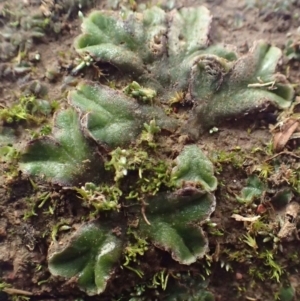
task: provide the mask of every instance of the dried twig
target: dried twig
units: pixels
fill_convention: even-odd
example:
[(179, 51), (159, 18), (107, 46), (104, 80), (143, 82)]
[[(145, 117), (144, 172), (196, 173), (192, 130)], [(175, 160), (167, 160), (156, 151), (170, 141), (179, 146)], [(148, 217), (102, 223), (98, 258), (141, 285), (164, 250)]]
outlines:
[(152, 225), (151, 224), (147, 218), (145, 212), (145, 205), (147, 204), (143, 203), (142, 205), (141, 212), (143, 217), (145, 221), (148, 225)]
[(33, 294), (33, 293), (28, 291), (12, 288), (4, 288), (3, 291), (4, 292), (10, 295), (19, 295), (32, 296)]
[(300, 159), (300, 156), (297, 155), (289, 151), (283, 151), (279, 153), (274, 155), (271, 157), (264, 160), (264, 162), (270, 161), (271, 160), (281, 155), (287, 155)]

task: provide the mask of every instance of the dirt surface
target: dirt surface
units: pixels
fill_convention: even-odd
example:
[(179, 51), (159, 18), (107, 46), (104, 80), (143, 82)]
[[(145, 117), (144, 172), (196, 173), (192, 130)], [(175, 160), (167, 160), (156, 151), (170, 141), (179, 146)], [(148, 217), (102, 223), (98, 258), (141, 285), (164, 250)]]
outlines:
[[(282, 166), (299, 166), (299, 158), (296, 154), (297, 144), (289, 145), (285, 153), (276, 157), (278, 170), (273, 169), (267, 181), (274, 190), (265, 193), (263, 198), (250, 205), (241, 204), (235, 199), (246, 185), (249, 175), (253, 173), (260, 174), (261, 170), (255, 168), (276, 154), (270, 151), (271, 134), (270, 125), (275, 124), (279, 112), (273, 112), (262, 118), (258, 115), (251, 116), (246, 120), (231, 120), (219, 127), (217, 132), (213, 134), (205, 133), (198, 143), (215, 165), (217, 176), (220, 184), (216, 194), (217, 206), (211, 221), (216, 224), (220, 235), (208, 228), (211, 270), (208, 279), (208, 290), (212, 292), (218, 301), (260, 300), (269, 301), (278, 300), (278, 293), (282, 287), (291, 287), (294, 291), (294, 299), (281, 300), (300, 300), (300, 265), (299, 242), (295, 239), (284, 241), (274, 252), (274, 261), (283, 269), (279, 280), (268, 273), (273, 271), (271, 266), (265, 266), (266, 274), (260, 277), (256, 272), (267, 264), (259, 255), (265, 247), (273, 251), (273, 242), (263, 242), (263, 237), (257, 236), (258, 249), (245, 244), (245, 235), (255, 233), (250, 223), (237, 221), (231, 217), (234, 212), (243, 215), (257, 215), (261, 204), (266, 211), (265, 219), (267, 224), (273, 224), (276, 214), (270, 201), (282, 187), (292, 187), (291, 183), (284, 172)], [(129, 287), (133, 287), (140, 279), (134, 275), (124, 274), (121, 278), (109, 283), (108, 292), (101, 296), (87, 297), (73, 285), (72, 279), (68, 282), (51, 276), (47, 268), (47, 250), (52, 241), (51, 235), (53, 227), (62, 221), (71, 225), (74, 229), (88, 212), (76, 195), (58, 186), (46, 184), (42, 181), (33, 183), (13, 168), (13, 163), (2, 162), (0, 166), (0, 301), (9, 300), (131, 300)], [(78, 6), (71, 0), (68, 8), (54, 7), (49, 0), (41, 7), (42, 1), (2, 1), (0, 3), (0, 12), (7, 11), (32, 15), (50, 9), (53, 17), (42, 38), (32, 38), (31, 45), (27, 46), (25, 58), (20, 59), (26, 61), (33, 57), (30, 64), (34, 71), (18, 74), (17, 70), (7, 70), (6, 65), (18, 60), (23, 50), (17, 47), (11, 50), (12, 55), (5, 55), (9, 45), (0, 44), (0, 107), (4, 108), (17, 102), (21, 94), (28, 90), (32, 90), (41, 97), (58, 102), (61, 107), (65, 106), (66, 93), (83, 77), (88, 78), (88, 74), (83, 72), (71, 78), (71, 71), (77, 64), (77, 55), (72, 46), (75, 37), (79, 35), (81, 21), (78, 17)], [(212, 43), (222, 43), (234, 45), (242, 55), (251, 48), (254, 41), (264, 39), (285, 51), (288, 40), (298, 41), (300, 33), (300, 4), (283, 1), (246, 1), (233, 0), (215, 1), (168, 1), (166, 7), (194, 6), (200, 3), (208, 7), (214, 17), (210, 37)], [(29, 123), (19, 123), (13, 126), (4, 123), (0, 128), (2, 132), (11, 128), (19, 135), (16, 144), (20, 150), (34, 132), (40, 130)], [(299, 74), (299, 62), (283, 56), (280, 70), (298, 90)], [(154, 254), (150, 253), (143, 258), (145, 269), (150, 268), (153, 260), (162, 260), (171, 271), (177, 265), (168, 256), (160, 251)], [(10, 23), (16, 19), (8, 13), (0, 15), (0, 35)], [(81, 10), (85, 16), (92, 10), (110, 6), (96, 1)], [(50, 198), (42, 206), (42, 197), (44, 192), (50, 192)], [(293, 188), (294, 200), (299, 201), (299, 191)], [(195, 265), (196, 275), (204, 263), (200, 262)], [(271, 232), (276, 233), (279, 229), (276, 222)], [(127, 2), (113, 5), (116, 10), (122, 4), (130, 6)], [(38, 81), (43, 87), (33, 86), (34, 81)], [(150, 296), (147, 300), (161, 300)], [(105, 82), (105, 76), (99, 80)], [(59, 24), (59, 30), (54, 26)], [(57, 238), (64, 235), (59, 233)], [(294, 151), (295, 156), (289, 154)]]

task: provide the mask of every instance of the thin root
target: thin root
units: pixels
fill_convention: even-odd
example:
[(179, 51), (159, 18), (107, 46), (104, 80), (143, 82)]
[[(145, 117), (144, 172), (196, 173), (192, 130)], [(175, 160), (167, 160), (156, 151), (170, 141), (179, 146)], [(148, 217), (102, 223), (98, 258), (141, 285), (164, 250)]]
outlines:
[(4, 288), (3, 291), (4, 292), (10, 295), (19, 295), (32, 296), (33, 294), (33, 293), (28, 291), (12, 288)]
[(265, 160), (263, 161), (265, 162), (269, 161), (281, 155), (287, 155), (300, 159), (300, 156), (297, 155), (291, 152), (287, 151), (283, 151), (279, 153), (272, 156), (273, 157), (268, 158)]
[(148, 225), (152, 225), (151, 224), (147, 218), (145, 212), (145, 205), (144, 203), (141, 209), (141, 212), (143, 217), (145, 221)]

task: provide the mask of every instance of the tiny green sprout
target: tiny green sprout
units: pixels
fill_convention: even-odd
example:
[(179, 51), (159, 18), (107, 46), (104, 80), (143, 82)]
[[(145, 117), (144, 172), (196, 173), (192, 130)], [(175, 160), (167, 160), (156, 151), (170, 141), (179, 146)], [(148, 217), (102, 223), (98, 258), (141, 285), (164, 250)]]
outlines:
[(109, 186), (104, 184), (100, 186), (97, 186), (93, 183), (86, 183), (82, 188), (74, 187), (74, 190), (79, 194), (81, 199), (85, 200), (85, 205), (90, 206), (90, 205), (94, 207), (95, 211), (94, 215), (102, 211), (119, 210), (120, 206), (118, 202), (121, 195), (122, 195), (122, 191), (118, 187), (114, 186)]
[(266, 142), (264, 150), (266, 154), (266, 155), (271, 156), (274, 154), (274, 150), (273, 152), (274, 148), (273, 142), (272, 140), (270, 141), (267, 143)]
[(140, 238), (136, 233), (129, 228), (129, 229), (127, 232), (128, 235), (132, 235), (135, 241), (135, 243), (133, 244), (129, 243), (127, 247), (125, 249), (125, 263), (122, 265), (127, 266), (131, 261), (135, 262), (137, 259), (137, 255), (143, 256), (146, 250), (147, 252), (148, 248), (148, 242), (144, 239)]
[(141, 279), (143, 276), (143, 272), (134, 268), (129, 265), (133, 262), (139, 262), (138, 256), (143, 256), (144, 254), (148, 249), (148, 243), (146, 240), (139, 237), (136, 232), (129, 228), (127, 232), (128, 235), (131, 235), (132, 239), (135, 243), (129, 242), (128, 241), (128, 245), (125, 248), (125, 263), (122, 265), (126, 268), (132, 271), (134, 271)]
[(251, 266), (248, 271), (248, 272), (251, 277), (259, 279), (261, 281), (265, 281), (266, 277), (265, 273), (256, 267), (255, 266)]
[(86, 54), (80, 57), (82, 58), (78, 59), (77, 58), (78, 63), (76, 67), (72, 69), (71, 74), (72, 75), (77, 75), (79, 71), (83, 70), (85, 67), (89, 67), (94, 61), (92, 57), (90, 55)]
[[(128, 170), (133, 170), (137, 169), (137, 167), (141, 165), (144, 160), (147, 160), (148, 156), (148, 155), (145, 151), (139, 150), (141, 151), (135, 151), (134, 149), (130, 149), (126, 150), (119, 147), (110, 153), (111, 157), (110, 161), (106, 163), (105, 167), (108, 171), (109, 170), (113, 167), (115, 171), (115, 175), (114, 180), (117, 182), (122, 178), (128, 174)], [(139, 177), (142, 178), (142, 169), (138, 168), (139, 173)]]
[(52, 129), (50, 125), (44, 125), (40, 130), (40, 135), (43, 136), (49, 135), (51, 133)]
[(52, 241), (57, 241), (56, 238), (59, 232), (63, 231), (67, 231), (71, 229), (71, 226), (67, 225), (66, 222), (62, 221), (60, 222), (59, 222), (55, 225), (54, 225), (52, 229), (51, 234)]
[(264, 153), (264, 150), (262, 148), (258, 147), (253, 147), (251, 150), (251, 154), (252, 154), (261, 153), (259, 152)]
[(39, 195), (39, 199), (41, 202), (38, 206), (38, 208), (42, 208), (47, 201), (51, 198), (51, 193), (49, 192), (44, 192), (40, 197)]
[(30, 207), (30, 209), (25, 212), (23, 218), (23, 220), (27, 220), (34, 216), (35, 216), (39, 215), (35, 212), (36, 207), (36, 203), (35, 200), (32, 199), (28, 197), (28, 198), (24, 199), (29, 203)]
[(0, 147), (0, 161), (3, 162), (11, 162), (18, 159), (19, 155), (19, 153), (13, 146), (7, 145), (6, 146)]
[(110, 153), (111, 155), (111, 159), (105, 166), (106, 169), (109, 170), (111, 169), (111, 165), (113, 167), (115, 171), (115, 175), (114, 179), (116, 182), (120, 179), (127, 175), (128, 172), (127, 167), (127, 160), (128, 152), (124, 149), (122, 149), (118, 147), (118, 148)]
[(34, 216), (37, 216), (37, 214), (34, 209), (35, 208), (31, 208), (31, 210), (25, 212), (23, 218), (24, 222), (25, 221), (29, 219)]
[(237, 194), (236, 198), (239, 203), (245, 204), (249, 204), (253, 203), (254, 200), (262, 197), (266, 189), (265, 184), (256, 176), (250, 176), (247, 181), (247, 186), (242, 189), (239, 197)]
[(42, 286), (41, 285), (46, 283), (50, 280), (48, 279), (44, 279), (46, 280), (42, 280), (37, 283), (38, 286)]
[(35, 268), (36, 273), (37, 272), (42, 270), (41, 269), (44, 267), (40, 264), (37, 264)]
[(132, 97), (144, 102), (145, 103), (149, 103), (153, 104), (153, 99), (157, 96), (156, 91), (149, 88), (145, 88), (140, 86), (136, 81), (133, 81), (132, 83), (125, 87), (123, 91), (124, 91), (125, 94)]
[(259, 177), (262, 178), (267, 179), (274, 170), (273, 166), (272, 166), (266, 162), (263, 162), (262, 164), (256, 167), (256, 171), (260, 172), (259, 173)]
[(7, 283), (2, 281), (2, 279), (0, 279), (0, 291), (3, 291), (3, 289), (8, 288), (12, 287), (11, 286), (11, 285)]
[(39, 186), (32, 180), (33, 179), (29, 177), (29, 181), (33, 190), (36, 191), (40, 190), (39, 189)]
[(271, 269), (270, 270), (268, 274), (271, 279), (275, 279), (278, 282), (280, 282), (280, 278), (283, 273), (284, 272), (282, 268), (274, 259), (274, 254), (269, 250), (265, 250), (265, 251), (260, 253), (259, 256), (259, 258), (263, 260), (265, 266), (266, 266)]
[(224, 234), (224, 232), (216, 227), (218, 226), (217, 224), (212, 222), (209, 219), (209, 222), (208, 220), (206, 224), (208, 227), (208, 231), (211, 235), (216, 236), (223, 236)]
[(123, 265), (125, 268), (130, 270), (135, 273), (141, 278), (143, 278), (144, 274), (141, 270), (133, 268), (127, 265), (125, 265), (127, 266)]
[(220, 264), (221, 268), (225, 268), (225, 269), (228, 273), (231, 269), (232, 271), (232, 268), (229, 262), (226, 262), (226, 261), (222, 259), (220, 262)]
[(171, 98), (168, 102), (168, 103), (171, 107), (172, 105), (182, 103), (184, 100), (185, 95), (184, 94), (182, 91), (178, 91), (180, 92), (176, 92), (174, 96), (172, 97)]
[(150, 147), (154, 148), (156, 147), (156, 143), (155, 145), (154, 140), (155, 134), (159, 133), (161, 131), (160, 127), (156, 125), (156, 123), (155, 119), (152, 119), (149, 124), (145, 123), (144, 124), (145, 131), (144, 129), (140, 137), (140, 141), (143, 142), (143, 141), (147, 142)]
[(245, 234), (247, 235), (243, 235), (244, 238), (246, 238), (242, 241), (244, 242), (249, 246), (255, 250), (258, 248), (257, 242), (256, 242), (255, 238), (254, 238), (249, 234)]
[(161, 287), (162, 290), (166, 290), (168, 282), (169, 277), (169, 273), (167, 273), (165, 269), (162, 270), (154, 274), (154, 276), (152, 278), (152, 283), (149, 285), (147, 286), (150, 288), (156, 288)]
[(49, 205), (48, 208), (48, 210), (44, 210), (43, 213), (43, 214), (48, 215), (54, 215), (55, 207), (56, 206)]
[(32, 139), (36, 139), (42, 136), (46, 136), (50, 134), (51, 134), (52, 129), (50, 125), (44, 125), (42, 128), (37, 131), (32, 131), (28, 130), (29, 133)]
[[(146, 288), (145, 284), (138, 284), (140, 285), (135, 285), (133, 290), (135, 291), (131, 293), (130, 292), (130, 296), (134, 297), (135, 298), (132, 298), (128, 301), (136, 301), (141, 299), (136, 299), (135, 297), (139, 297), (142, 296), (146, 289)], [(124, 300), (122, 299), (118, 300), (115, 301), (117, 301)]]
[(117, 84), (116, 81), (112, 80), (113, 81), (108, 81), (108, 86), (112, 89), (116, 89), (117, 88)]
[(136, 11), (137, 8), (137, 4), (135, 0), (129, 0), (129, 3), (131, 10)]
[(51, 106), (48, 101), (36, 99), (35, 95), (23, 95), (19, 98), (19, 102), (15, 104), (8, 108), (4, 108), (0, 109), (0, 120), (6, 123), (10, 123), (24, 121), (31, 121), (39, 124), (44, 121), (44, 117), (50, 114), (52, 110)]
[(244, 158), (245, 158), (244, 153), (238, 148), (236, 148), (229, 152), (224, 150), (219, 150), (211, 154), (210, 155), (210, 159), (213, 163), (217, 165), (217, 168), (220, 173), (223, 169), (222, 165), (227, 164), (231, 164), (236, 168), (240, 168), (243, 166)]
[[(202, 270), (199, 274), (200, 276), (203, 280), (204, 282), (207, 278), (207, 277), (211, 275), (211, 268), (212, 256), (210, 256), (206, 254), (203, 259), (202, 262)], [(226, 262), (225, 268), (227, 272), (229, 271), (230, 267), (231, 266), (227, 263)], [(221, 266), (223, 269), (224, 265), (223, 267), (221, 262)]]
[(266, 235), (271, 232), (270, 225), (269, 226), (268, 222), (264, 221), (263, 218), (259, 218), (257, 219), (251, 223), (249, 231), (256, 236), (257, 234), (262, 236)]

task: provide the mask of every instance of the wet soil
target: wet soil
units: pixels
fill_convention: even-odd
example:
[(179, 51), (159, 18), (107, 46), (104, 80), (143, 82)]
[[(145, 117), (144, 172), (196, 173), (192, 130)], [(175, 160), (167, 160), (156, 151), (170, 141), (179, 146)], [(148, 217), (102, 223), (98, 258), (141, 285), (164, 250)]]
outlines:
[[(283, 244), (283, 252), (276, 252), (276, 259), (284, 269), (284, 275), (279, 282), (269, 277), (262, 281), (249, 272), (250, 268), (257, 268), (264, 263), (255, 257), (251, 251), (235, 260), (229, 255), (248, 247), (243, 243), (243, 235), (247, 233), (245, 224), (232, 219), (231, 215), (237, 211), (247, 214), (256, 214), (256, 208), (244, 207), (236, 201), (249, 176), (249, 167), (266, 159), (269, 155), (261, 151), (254, 159), (250, 154), (255, 149), (266, 149), (272, 138), (269, 127), (276, 119), (276, 112), (268, 119), (265, 115), (262, 121), (256, 114), (247, 120), (232, 120), (220, 126), (218, 132), (211, 134), (204, 134), (199, 144), (209, 157), (221, 151), (235, 154), (235, 159), (222, 162), (215, 161), (217, 174), (220, 184), (216, 193), (217, 207), (212, 219), (223, 234), (219, 236), (209, 234), (210, 254), (214, 258), (209, 279), (208, 290), (214, 293), (216, 301), (255, 300), (273, 301), (282, 286), (292, 286), (296, 292), (294, 300), (300, 299), (300, 281), (299, 272), (300, 266), (299, 243), (295, 240)], [(88, 298), (70, 283), (66, 284), (64, 280), (52, 277), (47, 268), (47, 251), (51, 241), (51, 229), (62, 220), (73, 225), (79, 224), (82, 216), (87, 214), (79, 200), (59, 187), (53, 186), (40, 182), (36, 183), (41, 188), (37, 191), (27, 178), (20, 174), (8, 178), (9, 166), (4, 162), (0, 167), (0, 300), (25, 300), (13, 298), (17, 296), (27, 297), (31, 300), (112, 300), (111, 294)], [(264, 39), (285, 51), (285, 46), (288, 40), (298, 40), (300, 32), (300, 4), (292, 4), (288, 1), (274, 1), (273, 6), (266, 1), (242, 1), (236, 0), (212, 1), (196, 1), (183, 0), (171, 2), (167, 5), (178, 7), (202, 4), (209, 8), (214, 18), (210, 38), (212, 43), (224, 43), (234, 45), (242, 55), (251, 48), (254, 41)], [(28, 53), (40, 55), (40, 59), (32, 62), (35, 71), (24, 75), (15, 75), (12, 71), (0, 77), (0, 107), (10, 106), (33, 80), (37, 80), (48, 89), (45, 98), (58, 101), (64, 107), (66, 91), (80, 80), (80, 74), (69, 85), (63, 84), (76, 64), (76, 54), (72, 46), (74, 39), (80, 32), (81, 21), (77, 14), (78, 10), (76, 6), (67, 19), (68, 9), (53, 8), (54, 18), (51, 22), (60, 24), (59, 34), (51, 28), (42, 39), (34, 39)], [(9, 8), (14, 11), (40, 12), (40, 1), (0, 1), (0, 13), (9, 3)], [(283, 56), (280, 69), (292, 83), (299, 83), (299, 61), (290, 62)], [(137, 278), (125, 275), (121, 282), (109, 283), (109, 290), (119, 294), (129, 295), (126, 284), (134, 284)], [(26, 124), (20, 124), (16, 130), (20, 133), (18, 144), (20, 148), (30, 138), (25, 129), (32, 129)], [(46, 191), (51, 193), (50, 201), (39, 209), (41, 195)], [(83, 13), (87, 15), (90, 10), (105, 7), (103, 3), (96, 1), (87, 8), (83, 9)], [(147, 266), (155, 256), (169, 262), (166, 254), (157, 254), (152, 256), (146, 256), (144, 260)], [(16, 290), (1, 292), (1, 282), (9, 284)], [(15, 60), (19, 51), (15, 51), (13, 56), (8, 59), (0, 59), (0, 65)], [(9, 21), (3, 15), (0, 19), (0, 34)], [(54, 78), (47, 78), (47, 73), (50, 69), (55, 74)], [(292, 159), (284, 156), (285, 164)], [(49, 7), (52, 1), (45, 1)], [(156, 300), (153, 296), (148, 300)]]

